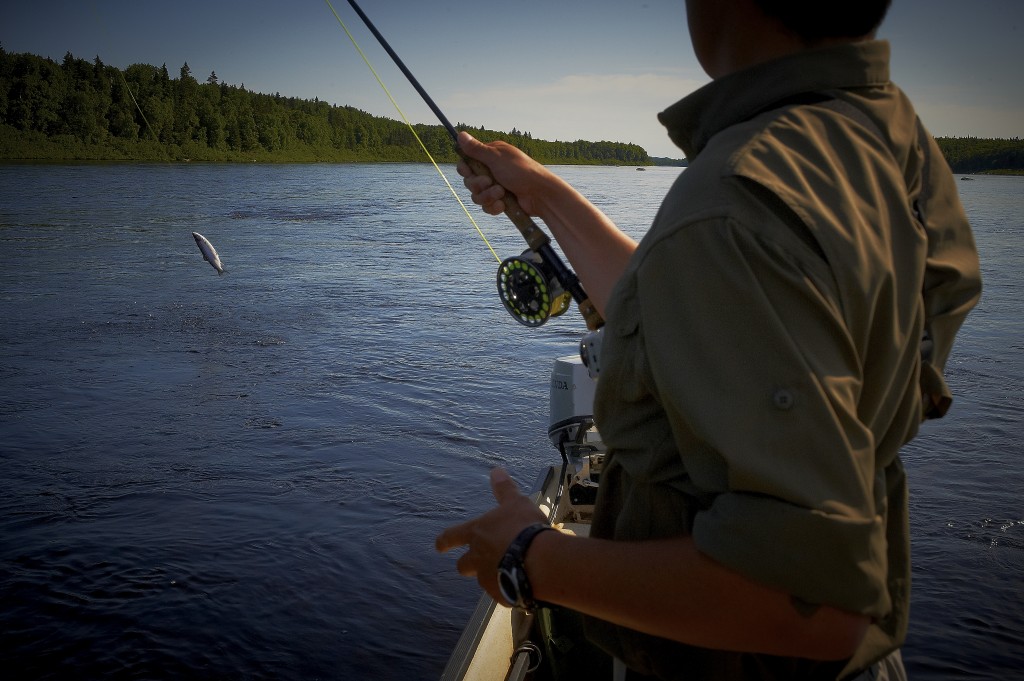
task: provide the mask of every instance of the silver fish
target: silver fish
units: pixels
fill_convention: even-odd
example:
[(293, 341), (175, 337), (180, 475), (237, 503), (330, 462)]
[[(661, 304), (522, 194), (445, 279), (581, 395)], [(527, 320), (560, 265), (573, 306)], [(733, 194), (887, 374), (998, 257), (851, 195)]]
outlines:
[(191, 232), (203, 256), (204, 260), (208, 262), (217, 270), (218, 274), (223, 274), (225, 271), (221, 260), (215, 248), (207, 238), (197, 232)]

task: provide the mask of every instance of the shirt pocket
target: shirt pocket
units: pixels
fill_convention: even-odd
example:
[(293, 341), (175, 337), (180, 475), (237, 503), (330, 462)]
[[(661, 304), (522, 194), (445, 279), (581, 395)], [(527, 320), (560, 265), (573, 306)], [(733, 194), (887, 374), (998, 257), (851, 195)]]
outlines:
[(598, 390), (604, 394), (606, 404), (636, 403), (650, 396), (647, 366), (641, 323), (641, 307), (636, 295), (636, 280), (634, 274), (628, 274), (621, 282), (611, 299), (608, 309), (602, 360), (602, 373)]

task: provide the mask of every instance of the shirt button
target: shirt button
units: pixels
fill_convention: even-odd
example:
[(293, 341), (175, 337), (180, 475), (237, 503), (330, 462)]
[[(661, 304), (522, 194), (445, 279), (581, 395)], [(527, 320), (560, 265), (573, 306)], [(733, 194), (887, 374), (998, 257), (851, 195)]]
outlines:
[(779, 389), (773, 394), (772, 399), (774, 405), (777, 409), (785, 411), (791, 409), (794, 403), (794, 398), (791, 392), (785, 389)]

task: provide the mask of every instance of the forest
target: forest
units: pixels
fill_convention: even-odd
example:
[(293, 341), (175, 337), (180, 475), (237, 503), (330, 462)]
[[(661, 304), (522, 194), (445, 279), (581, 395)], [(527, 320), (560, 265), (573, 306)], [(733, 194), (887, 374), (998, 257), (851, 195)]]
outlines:
[[(98, 56), (92, 63), (67, 53), (61, 63), (27, 53), (7, 53), (0, 45), (0, 160), (101, 160), (311, 162), (403, 162), (428, 160), (406, 123), (375, 116), (352, 107), (249, 91), (244, 86), (222, 83), (214, 72), (199, 83), (186, 62), (175, 79), (166, 68), (136, 63), (123, 70), (102, 63)], [(552, 142), (533, 138), (527, 131), (497, 132), (460, 124), (455, 127), (468, 130), (482, 140), (506, 140), (545, 164), (652, 165), (653, 161), (639, 145), (605, 141)], [(443, 126), (415, 124), (412, 128), (437, 162), (455, 162), (452, 141)]]
[(952, 170), (957, 173), (979, 173), (1024, 174), (1024, 141), (1018, 138), (1008, 139), (986, 139), (970, 137), (958, 138), (935, 138)]
[[(26, 53), (7, 53), (0, 45), (0, 160), (68, 161), (95, 160), (261, 162), (420, 162), (427, 159), (413, 134), (405, 123), (367, 113), (352, 107), (249, 91), (243, 86), (221, 82), (214, 71), (200, 83), (185, 62), (174, 79), (165, 65), (132, 64), (126, 70), (66, 54), (61, 62)], [(545, 164), (685, 165), (685, 160), (652, 157), (639, 145), (607, 141), (544, 141), (522, 131), (501, 132), (457, 124), (485, 141), (503, 139)], [(954, 173), (1024, 173), (1024, 141), (1018, 139), (936, 138), (945, 157)], [(442, 126), (417, 124), (412, 127), (435, 161), (448, 163), (456, 161), (450, 137)]]

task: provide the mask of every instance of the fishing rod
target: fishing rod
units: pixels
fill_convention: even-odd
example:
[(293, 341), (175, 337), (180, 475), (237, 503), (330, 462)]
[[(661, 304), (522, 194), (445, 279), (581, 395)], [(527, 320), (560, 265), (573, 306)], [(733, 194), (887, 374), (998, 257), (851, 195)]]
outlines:
[[(568, 309), (570, 297), (576, 301), (590, 331), (595, 332), (605, 323), (576, 276), (564, 263), (552, 247), (550, 238), (521, 207), (514, 193), (506, 191), (504, 198), (505, 214), (519, 230), (529, 247), (522, 255), (506, 259), (500, 263), (497, 279), (499, 296), (507, 311), (519, 322), (530, 327), (541, 326), (548, 318), (560, 315)], [(348, 0), (349, 4), (435, 115), (451, 137), (457, 152), (476, 174), (493, 178), (493, 174), (483, 163), (468, 157), (462, 152), (457, 143), (458, 132), (368, 17), (354, 0)]]

